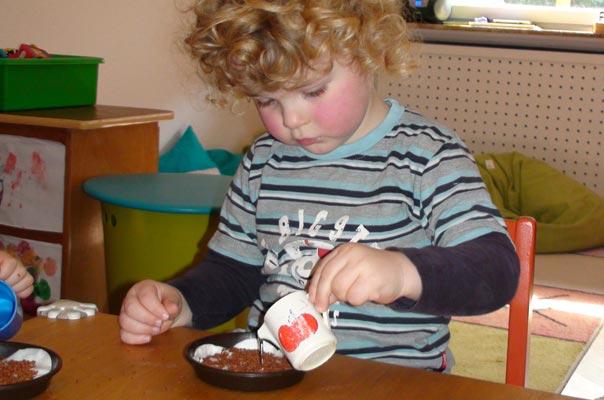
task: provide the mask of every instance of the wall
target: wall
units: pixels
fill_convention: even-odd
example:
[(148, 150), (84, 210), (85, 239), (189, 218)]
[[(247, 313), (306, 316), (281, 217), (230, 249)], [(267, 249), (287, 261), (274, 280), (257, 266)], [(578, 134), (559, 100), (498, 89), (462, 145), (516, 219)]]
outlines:
[[(602, 176), (603, 130), (602, 105), (604, 101), (604, 59), (602, 55), (425, 44), (422, 48), (421, 68), (406, 82), (385, 80), (381, 87), (384, 95), (397, 97), (405, 104), (451, 127), (464, 138), (473, 151), (522, 151), (548, 162), (603, 194)], [(0, 0), (0, 47), (12, 47), (24, 42), (34, 43), (55, 53), (99, 56), (105, 58), (99, 73), (98, 103), (166, 109), (175, 111), (175, 120), (161, 122), (160, 152), (165, 150), (191, 123), (206, 148), (223, 148), (237, 152), (263, 130), (254, 110), (249, 109), (241, 116), (218, 110), (204, 103), (202, 86), (190, 62), (179, 47), (188, 21), (182, 11), (189, 0), (55, 0), (51, 1), (21, 0)]]
[(33, 43), (53, 53), (104, 57), (104, 64), (100, 64), (97, 103), (104, 104), (164, 109), (175, 111), (175, 120), (160, 122), (160, 151), (165, 151), (180, 135), (189, 124), (193, 126), (205, 148), (223, 148), (239, 153), (262, 129), (255, 112), (248, 107), (243, 115), (234, 115), (228, 111), (222, 111), (206, 104), (201, 93), (203, 88), (189, 60), (179, 47), (187, 25), (187, 18), (181, 11), (186, 6), (187, 0), (54, 0), (50, 1), (30, 0), (0, 0), (0, 47), (17, 47), (22, 43)]

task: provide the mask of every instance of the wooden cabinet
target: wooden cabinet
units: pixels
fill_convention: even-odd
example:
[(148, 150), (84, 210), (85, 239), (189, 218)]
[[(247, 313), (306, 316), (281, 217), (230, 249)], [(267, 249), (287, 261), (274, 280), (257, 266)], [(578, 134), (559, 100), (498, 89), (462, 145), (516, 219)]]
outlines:
[[(94, 303), (103, 311), (107, 308), (104, 249), (100, 207), (99, 202), (83, 193), (82, 185), (86, 179), (107, 174), (156, 172), (158, 165), (159, 129), (158, 121), (174, 118), (172, 111), (97, 105), (96, 106), (20, 111), (0, 114), (0, 242), (10, 245), (9, 251), (17, 251), (27, 265), (32, 265), (54, 290), (50, 300), (61, 298)], [(36, 302), (43, 302), (43, 298), (36, 298)]]

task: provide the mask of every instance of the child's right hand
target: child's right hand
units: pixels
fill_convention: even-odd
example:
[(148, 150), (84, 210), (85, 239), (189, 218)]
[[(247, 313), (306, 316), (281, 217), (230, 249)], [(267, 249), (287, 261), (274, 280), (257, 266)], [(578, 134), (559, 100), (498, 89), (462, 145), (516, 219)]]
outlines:
[(137, 283), (129, 290), (124, 299), (119, 316), (120, 332), (120, 337), (123, 342), (129, 344), (144, 344), (150, 342), (152, 337), (166, 331), (172, 327), (190, 324), (191, 314), (189, 308), (179, 290), (170, 285), (161, 282), (150, 280), (144, 280)]
[(404, 296), (415, 301), (420, 297), (422, 289), (422, 282), (416, 267), (402, 252), (394, 250), (380, 250), (364, 244), (354, 243), (345, 243), (338, 246), (317, 262), (313, 270), (311, 279), (307, 287), (310, 300), (320, 313), (326, 311), (329, 306), (337, 301), (344, 302), (357, 307), (367, 302), (372, 302), (380, 304), (389, 304)]

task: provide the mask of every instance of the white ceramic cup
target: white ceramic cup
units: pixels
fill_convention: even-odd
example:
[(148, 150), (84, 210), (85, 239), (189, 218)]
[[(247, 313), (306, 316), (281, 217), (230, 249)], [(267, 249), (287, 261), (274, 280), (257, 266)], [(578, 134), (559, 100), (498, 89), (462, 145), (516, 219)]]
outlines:
[(308, 294), (304, 291), (297, 291), (289, 294), (280, 299), (271, 306), (265, 314), (263, 324), (256, 333), (260, 339), (268, 341), (278, 346), (284, 353), (294, 368), (298, 370), (307, 371), (316, 368), (324, 363), (335, 353), (337, 340), (330, 328), (327, 313), (319, 313), (308, 299)]

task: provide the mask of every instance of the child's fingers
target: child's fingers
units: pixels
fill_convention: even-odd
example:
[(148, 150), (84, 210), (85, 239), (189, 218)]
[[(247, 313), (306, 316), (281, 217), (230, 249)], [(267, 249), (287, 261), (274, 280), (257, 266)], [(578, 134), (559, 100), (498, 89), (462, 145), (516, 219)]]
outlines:
[(11, 286), (14, 291), (17, 292), (27, 289), (27, 287), (33, 285), (33, 277), (23, 268), (16, 268), (11, 275), (4, 279), (4, 282)]
[(334, 283), (334, 293), (336, 293), (337, 298), (353, 306), (359, 306), (368, 301), (368, 294), (372, 288), (369, 286), (367, 280), (362, 278), (364, 277), (359, 274), (347, 274), (346, 279), (339, 282)]
[(123, 301), (120, 313), (137, 322), (149, 326), (154, 326), (159, 327), (164, 320), (167, 319), (168, 314), (159, 300), (156, 296), (151, 295), (139, 292), (133, 287), (127, 294)]
[(25, 271), (23, 267), (21, 266), (20, 262), (15, 259), (11, 257), (8, 257), (0, 261), (0, 280), (9, 281), (14, 273), (20, 267)]
[(318, 297), (317, 288), (321, 280), (322, 264), (325, 260), (320, 260), (315, 266), (313, 270), (312, 275), (310, 279), (307, 284), (307, 290), (309, 297), (309, 299), (316, 307), (318, 302)]
[(180, 299), (179, 297), (175, 298), (171, 296), (167, 296), (162, 302), (166, 311), (168, 312), (170, 320), (171, 319), (177, 317), (180, 312), (181, 308)]
[(34, 289), (32, 284), (33, 282), (33, 278), (29, 279), (23, 279), (11, 286), (17, 297), (22, 298), (26, 298), (32, 294)]
[[(119, 322), (121, 331), (130, 334), (128, 335), (143, 336), (148, 336), (150, 337), (160, 332), (160, 328), (162, 321), (156, 318), (145, 318), (146, 311), (141, 311), (137, 312), (137, 310), (141, 310), (144, 308), (131, 305), (127, 308), (123, 307), (119, 317)], [(130, 312), (125, 311), (126, 309)]]
[(140, 345), (145, 344), (150, 342), (152, 337), (151, 335), (140, 334), (136, 334), (123, 329), (120, 329), (120, 338), (124, 343), (134, 345)]
[(337, 256), (338, 253), (336, 249), (322, 259), (317, 265), (314, 271), (309, 288), (309, 298), (314, 304), (319, 312), (323, 312), (327, 310), (330, 304), (336, 301), (338, 297), (333, 291), (333, 281), (337, 274), (343, 267), (341, 261)]

